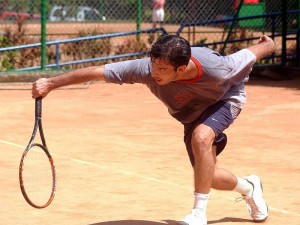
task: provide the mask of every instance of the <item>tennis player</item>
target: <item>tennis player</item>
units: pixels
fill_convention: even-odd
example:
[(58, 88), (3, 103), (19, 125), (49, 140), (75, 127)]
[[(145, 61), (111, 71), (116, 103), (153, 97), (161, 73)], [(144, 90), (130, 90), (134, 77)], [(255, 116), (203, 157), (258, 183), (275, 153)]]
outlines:
[(227, 56), (222, 56), (213, 50), (203, 47), (191, 47), (187, 40), (175, 35), (167, 35), (159, 38), (150, 50), (150, 57), (98, 66), (88, 67), (71, 71), (59, 76), (46, 79), (42, 78), (33, 83), (32, 90), (32, 98), (47, 96), (50, 91), (59, 87), (95, 80), (102, 80), (108, 83), (124, 84), (141, 83), (147, 85), (151, 92), (166, 105), (171, 116), (184, 125), (184, 140), (194, 174), (194, 205), (190, 213), (178, 223), (182, 225), (207, 225), (206, 212), (210, 189), (235, 191), (241, 194), (246, 203), (249, 214), (255, 222), (261, 222), (266, 220), (268, 216), (268, 207), (263, 197), (261, 181), (259, 177), (255, 175), (243, 177), (236, 176), (226, 170), (216, 166), (216, 157), (224, 148), (226, 144), (226, 135), (222, 132), (232, 124), (239, 114), (246, 100), (246, 95), (244, 84), (248, 79), (253, 66), (256, 61), (274, 52), (276, 48), (274, 41), (267, 36), (263, 35), (256, 44)]

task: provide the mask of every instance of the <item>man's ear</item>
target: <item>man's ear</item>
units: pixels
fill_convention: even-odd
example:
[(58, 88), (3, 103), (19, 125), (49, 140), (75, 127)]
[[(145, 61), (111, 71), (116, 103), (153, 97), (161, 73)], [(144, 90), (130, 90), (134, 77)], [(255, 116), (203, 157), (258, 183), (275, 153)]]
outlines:
[(177, 68), (177, 72), (181, 72), (181, 73), (185, 71), (187, 67), (186, 65), (181, 65), (183, 66), (180, 66)]

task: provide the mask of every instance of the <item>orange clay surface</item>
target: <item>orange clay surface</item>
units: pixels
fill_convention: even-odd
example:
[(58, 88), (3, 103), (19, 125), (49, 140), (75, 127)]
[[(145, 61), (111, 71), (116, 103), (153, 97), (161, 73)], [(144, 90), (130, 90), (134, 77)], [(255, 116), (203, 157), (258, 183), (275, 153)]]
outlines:
[[(191, 211), (193, 203), (193, 176), (182, 138), (183, 130), (181, 124), (169, 116), (165, 107), (142, 85), (123, 85), (105, 84), (99, 82), (86, 87), (64, 88), (51, 92), (43, 101), (43, 125), (48, 147), (54, 158), (57, 172), (57, 190), (54, 202), (46, 209), (34, 209), (26, 203), (20, 191), (18, 177), (18, 168), (21, 155), (30, 138), (34, 120), (34, 102), (31, 98), (30, 85), (12, 86), (0, 85), (0, 179), (0, 225), (33, 225), (37, 224), (78, 225), (175, 225), (177, 221)], [(247, 85), (248, 101), (244, 109), (234, 124), (226, 130), (229, 141), (226, 149), (218, 158), (219, 167), (225, 168), (240, 176), (251, 174), (258, 174), (263, 181), (265, 198), (269, 206), (269, 218), (265, 225), (300, 225), (300, 78), (287, 81), (251, 80)], [(208, 208), (208, 224), (229, 225), (254, 224), (246, 211), (245, 202), (235, 202), (236, 197), (241, 197), (237, 193), (211, 190)]]

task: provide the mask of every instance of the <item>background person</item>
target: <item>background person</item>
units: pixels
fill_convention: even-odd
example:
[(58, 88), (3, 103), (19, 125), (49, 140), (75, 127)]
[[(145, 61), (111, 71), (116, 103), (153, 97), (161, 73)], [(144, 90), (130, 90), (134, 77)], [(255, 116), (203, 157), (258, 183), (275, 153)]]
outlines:
[(164, 14), (165, 14), (164, 10), (165, 0), (152, 0), (152, 16), (153, 28), (156, 28), (158, 23), (159, 25), (160, 23), (161, 28), (164, 21)]

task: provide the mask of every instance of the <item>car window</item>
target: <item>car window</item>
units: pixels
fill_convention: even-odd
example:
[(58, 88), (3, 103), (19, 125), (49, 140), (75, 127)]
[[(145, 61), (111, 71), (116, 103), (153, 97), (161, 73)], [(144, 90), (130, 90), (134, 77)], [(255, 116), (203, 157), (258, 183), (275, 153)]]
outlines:
[(62, 15), (62, 11), (59, 9), (57, 9), (57, 11), (56, 9), (53, 15), (53, 16), (57, 17), (61, 17)]

